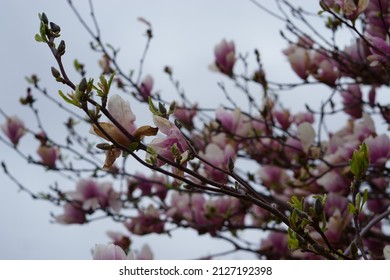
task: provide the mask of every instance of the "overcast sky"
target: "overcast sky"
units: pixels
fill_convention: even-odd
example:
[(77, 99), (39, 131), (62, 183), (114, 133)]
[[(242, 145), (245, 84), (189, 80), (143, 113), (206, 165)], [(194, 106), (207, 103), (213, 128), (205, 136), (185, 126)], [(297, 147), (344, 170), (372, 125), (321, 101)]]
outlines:
[[(143, 35), (146, 27), (136, 19), (141, 16), (152, 22), (155, 37), (145, 64), (145, 72), (155, 76), (155, 87), (164, 95), (174, 99), (174, 91), (162, 69), (166, 65), (171, 65), (190, 98), (204, 104), (217, 106), (224, 100), (217, 86), (218, 81), (228, 82), (223, 76), (208, 71), (208, 65), (213, 62), (213, 47), (224, 38), (235, 41), (237, 51), (244, 53), (253, 53), (254, 47), (260, 50), (269, 79), (280, 81), (297, 81), (280, 51), (287, 46), (278, 34), (284, 25), (257, 8), (249, 1), (238, 0), (190, 1), (169, 0), (165, 1), (95, 1), (95, 11), (102, 28), (102, 39), (121, 49), (120, 57), (121, 65), (126, 69), (136, 68), (145, 42)], [(50, 93), (56, 95), (59, 85), (54, 82), (50, 74), (50, 67), (56, 65), (46, 45), (36, 43), (33, 39), (39, 28), (38, 13), (45, 12), (50, 19), (61, 26), (63, 39), (67, 42), (65, 65), (71, 68), (71, 62), (76, 58), (87, 65), (88, 74), (97, 76), (99, 72), (97, 65), (98, 56), (89, 50), (89, 36), (77, 20), (65, 0), (33, 1), (14, 0), (4, 2), (0, 13), (2, 25), (0, 51), (1, 58), (0, 79), (2, 85), (0, 106), (10, 115), (17, 114), (28, 123), (32, 114), (18, 104), (18, 99), (25, 94), (27, 84), (23, 78), (36, 72)], [(122, 225), (102, 221), (83, 226), (66, 226), (50, 223), (50, 212), (60, 214), (63, 210), (44, 202), (34, 201), (25, 193), (18, 192), (16, 186), (0, 171), (0, 259), (91, 259), (90, 251), (96, 243), (105, 243), (110, 241), (104, 232), (109, 229), (126, 232)], [(193, 233), (175, 233), (174, 238), (155, 236), (140, 238), (132, 236), (134, 248), (140, 248), (144, 243), (149, 243), (157, 259), (194, 258), (224, 250), (226, 243), (213, 241), (205, 237), (199, 237)], [(12, 150), (0, 143), (0, 160), (7, 162), (10, 170), (16, 172), (23, 183), (34, 191), (43, 191), (58, 178), (49, 174), (43, 173), (21, 161)], [(57, 139), (62, 139), (60, 124), (55, 122), (57, 113), (56, 109), (44, 108), (43, 121), (49, 132), (58, 129)], [(287, 105), (303, 108), (304, 103), (296, 100), (311, 102), (312, 95), (283, 96)], [(89, 22), (87, 1), (74, 1)], [(36, 142), (27, 140), (20, 144), (33, 154), (38, 146)], [(307, 8), (317, 10), (317, 1), (293, 1), (305, 4)], [(274, 0), (260, 1), (272, 9)], [(247, 258), (250, 255), (241, 254), (228, 257)], [(68, 183), (64, 188), (70, 189), (74, 187)], [(133, 108), (134, 112), (141, 113), (141, 109)], [(188, 249), (189, 242), (197, 245)], [(254, 242), (258, 242), (261, 238), (254, 236)]]

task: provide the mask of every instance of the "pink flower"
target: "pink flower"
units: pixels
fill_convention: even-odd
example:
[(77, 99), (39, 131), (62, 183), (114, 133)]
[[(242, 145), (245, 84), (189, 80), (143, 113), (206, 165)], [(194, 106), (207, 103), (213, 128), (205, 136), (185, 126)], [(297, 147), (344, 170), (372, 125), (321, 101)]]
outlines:
[(193, 120), (197, 113), (198, 108), (196, 103), (193, 107), (189, 108), (188, 108), (184, 106), (177, 106), (175, 110), (174, 115), (184, 126), (188, 128), (192, 128), (194, 126), (193, 124)]
[(85, 213), (82, 208), (78, 205), (73, 203), (68, 203), (64, 205), (64, 214), (56, 216), (55, 217), (56, 222), (63, 224), (82, 224), (86, 222)]
[(326, 191), (331, 192), (340, 193), (344, 194), (348, 192), (349, 191), (350, 181), (344, 176), (334, 170), (328, 172), (317, 180), (317, 183), (323, 187)]
[(267, 165), (263, 165), (259, 172), (260, 179), (263, 185), (271, 189), (282, 192), (285, 187), (287, 187), (287, 184), (289, 180), (289, 176), (287, 174), (285, 170), (277, 166)]
[(20, 138), (25, 134), (26, 130), (23, 121), (21, 120), (16, 116), (12, 116), (12, 117), (7, 118), (6, 123), (2, 124), (1, 127), (3, 131), (10, 141), (16, 146), (19, 142)]
[[(183, 162), (187, 161), (186, 160), (186, 152), (188, 149), (187, 143), (184, 137), (179, 129), (172, 123), (168, 120), (162, 117), (154, 115), (153, 118), (154, 123), (159, 129), (167, 137), (163, 138), (157, 138), (153, 139), (149, 146), (160, 155), (165, 158), (171, 161), (174, 161), (176, 155), (174, 155), (171, 148), (175, 145), (179, 153), (181, 153)], [(166, 164), (162, 161), (158, 160), (157, 163), (160, 166)], [(149, 153), (146, 157), (150, 157)]]
[(388, 160), (389, 162), (390, 156), (390, 141), (389, 137), (385, 134), (383, 134), (374, 138), (374, 137), (371, 136), (366, 139), (365, 142), (367, 144), (369, 152), (370, 163), (374, 165), (385, 165)]
[(281, 259), (285, 258), (289, 256), (288, 242), (288, 238), (286, 233), (279, 232), (275, 231), (272, 231), (266, 238), (262, 239), (261, 244), (260, 251), (267, 256), (268, 259)]
[(334, 86), (336, 81), (340, 76), (340, 72), (336, 61), (319, 52), (315, 52), (312, 57), (311, 60), (311, 65), (310, 69), (313, 76), (315, 78), (319, 81), (324, 83), (330, 86)]
[(234, 111), (224, 109), (220, 107), (216, 109), (216, 118), (221, 124), (224, 129), (228, 132), (233, 135), (243, 136), (247, 136), (251, 129), (251, 123), (249, 119), (245, 116), (243, 115), (239, 109), (235, 109)]
[(295, 45), (291, 45), (287, 48), (283, 52), (287, 57), (291, 66), (295, 72), (301, 79), (306, 80), (309, 74), (310, 62), (310, 55), (309, 51), (301, 47)]
[(281, 126), (282, 129), (284, 130), (288, 130), (292, 122), (292, 118), (289, 110), (285, 109), (284, 110), (272, 112), (277, 121)]
[(235, 46), (233, 41), (227, 42), (224, 38), (219, 44), (215, 46), (214, 52), (215, 54), (215, 65), (216, 67), (220, 72), (229, 76), (233, 76), (233, 68), (236, 60), (235, 51)]
[(153, 77), (149, 75), (145, 76), (145, 77), (141, 83), (140, 87), (139, 85), (140, 92), (142, 96), (143, 100), (147, 101), (149, 96), (151, 96), (154, 82)]
[(312, 113), (306, 112), (302, 112), (304, 113), (298, 113), (293, 116), (293, 122), (298, 126), (304, 122), (306, 122), (312, 124), (314, 123), (314, 117)]
[(200, 153), (200, 156), (205, 159), (209, 163), (213, 165), (211, 165), (204, 163), (205, 170), (207, 175), (212, 179), (221, 182), (226, 182), (227, 178), (226, 174), (214, 168), (214, 166), (222, 169), (228, 171), (228, 165), (230, 157), (234, 161), (236, 150), (229, 143), (223, 147), (221, 147), (215, 143), (211, 143), (206, 146), (205, 151)]
[(147, 209), (139, 211), (139, 215), (125, 222), (125, 225), (129, 231), (135, 234), (139, 235), (143, 235), (153, 233), (160, 233), (164, 232), (164, 221), (161, 220), (160, 217), (161, 214), (159, 210), (154, 207), (153, 205), (149, 205)]
[(129, 249), (129, 247), (131, 243), (131, 241), (129, 237), (121, 233), (112, 231), (107, 231), (107, 235), (113, 240), (113, 244), (118, 246), (121, 247), (126, 253)]
[(70, 197), (77, 201), (81, 203), (84, 210), (94, 210), (98, 208), (104, 208), (111, 207), (114, 211), (119, 211), (120, 207), (119, 194), (113, 190), (112, 183), (106, 182), (99, 183), (93, 180), (89, 179), (83, 179), (78, 182), (76, 187), (76, 191), (69, 193)]
[(363, 113), (363, 108), (362, 93), (359, 86), (357, 85), (350, 85), (347, 90), (341, 93), (341, 94), (343, 101), (342, 100), (344, 107), (344, 112), (355, 118), (361, 118)]
[(60, 154), (59, 149), (56, 147), (54, 147), (46, 145), (40, 145), (37, 151), (38, 155), (40, 156), (42, 161), (41, 161), (43, 165), (45, 165), (50, 168), (55, 168), (56, 166), (56, 160), (59, 158)]
[(129, 196), (132, 196), (132, 192), (139, 188), (143, 196), (158, 196), (162, 200), (164, 200), (166, 196), (168, 191), (166, 179), (164, 176), (160, 176), (154, 173), (150, 176), (146, 177), (143, 173), (136, 173), (136, 176), (128, 181), (129, 189)]
[(345, 16), (351, 20), (355, 20), (367, 7), (370, 1), (371, 0), (336, 0)]
[(94, 249), (93, 252), (93, 260), (124, 260), (128, 259), (127, 255), (126, 254), (121, 247), (118, 246), (113, 244), (103, 245), (105, 244), (96, 244)]

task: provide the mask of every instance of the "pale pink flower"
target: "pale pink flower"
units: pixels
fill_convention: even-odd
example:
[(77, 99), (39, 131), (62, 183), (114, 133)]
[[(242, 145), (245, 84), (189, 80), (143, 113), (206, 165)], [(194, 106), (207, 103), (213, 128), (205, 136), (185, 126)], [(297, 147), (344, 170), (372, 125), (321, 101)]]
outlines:
[(197, 105), (197, 103), (190, 108), (188, 108), (184, 106), (176, 106), (176, 108), (174, 112), (174, 116), (186, 127), (192, 128), (193, 126), (193, 120), (197, 113), (198, 108)]
[(225, 130), (233, 135), (243, 136), (247, 136), (248, 134), (251, 130), (251, 122), (248, 117), (242, 114), (240, 110), (239, 109), (235, 109), (234, 111), (224, 109), (220, 107), (216, 109), (216, 119), (220, 122), (222, 126)]
[(154, 82), (153, 77), (149, 75), (145, 76), (141, 83), (141, 84), (139, 87), (139, 89), (143, 99), (146, 100), (148, 100), (148, 96), (149, 98), (152, 94), (152, 91)]
[(144, 210), (140, 210), (138, 216), (131, 219), (125, 222), (125, 225), (129, 231), (135, 234), (139, 235), (143, 235), (151, 233), (162, 233), (164, 230), (164, 221), (160, 220), (161, 211), (157, 209), (152, 205), (150, 205)]
[(85, 213), (83, 209), (78, 205), (73, 203), (68, 203), (64, 205), (64, 214), (59, 215), (54, 217), (56, 222), (60, 223), (61, 224), (82, 224), (86, 222)]
[(122, 248), (123, 250), (127, 252), (131, 243), (130, 237), (119, 232), (111, 231), (107, 231), (107, 235), (113, 240), (113, 244), (118, 246)]
[(42, 164), (50, 168), (55, 168), (57, 159), (59, 158), (60, 154), (59, 149), (56, 147), (54, 147), (46, 145), (40, 145), (37, 151), (37, 152), (41, 159)]
[(224, 74), (231, 76), (233, 75), (233, 68), (236, 61), (235, 49), (235, 45), (233, 41), (228, 42), (224, 39), (217, 45), (216, 45), (214, 50), (215, 56), (215, 63), (214, 67), (219, 71)]
[(5, 123), (1, 125), (1, 128), (10, 141), (16, 146), (19, 142), (20, 138), (26, 133), (26, 130), (23, 121), (21, 120), (16, 116), (8, 117)]
[(301, 142), (303, 151), (304, 151), (306, 154), (311, 146), (312, 146), (315, 139), (315, 135), (316, 135), (315, 131), (311, 124), (307, 122), (302, 122), (298, 127), (297, 132), (297, 136), (298, 138)]
[[(183, 157), (183, 161), (185, 161), (186, 157), (185, 153), (187, 152), (188, 148), (187, 142), (179, 129), (173, 123), (166, 119), (162, 117), (154, 115), (153, 118), (154, 123), (159, 129), (162, 133), (167, 136), (163, 138), (157, 138), (153, 139), (149, 146), (161, 156), (171, 161), (174, 161), (174, 155), (172, 152), (172, 148), (174, 144)], [(160, 167), (165, 164), (163, 161), (159, 160), (157, 162)], [(149, 153), (146, 157), (150, 157)]]
[(336, 0), (336, 2), (340, 7), (342, 11), (346, 17), (352, 20), (356, 19), (367, 7), (370, 1), (371, 0)]
[(128, 258), (126, 254), (121, 247), (118, 246), (114, 244), (107, 244), (109, 245), (101, 244), (96, 244), (94, 249), (93, 252), (93, 260), (124, 260), (128, 259)]
[(293, 122), (298, 126), (304, 122), (309, 122), (307, 123), (313, 124), (314, 122), (314, 117), (312, 113), (306, 112), (300, 112), (302, 113), (298, 113), (293, 116)]
[(287, 57), (291, 66), (295, 72), (301, 79), (306, 80), (309, 74), (310, 62), (310, 55), (309, 51), (301, 47), (295, 45), (291, 45), (287, 48), (283, 52)]
[(101, 208), (111, 207), (114, 211), (119, 211), (120, 208), (119, 195), (113, 188), (111, 183), (107, 182), (102, 182), (100, 183), (91, 179), (83, 179), (78, 182), (76, 187), (76, 191), (72, 192), (69, 192), (70, 197), (79, 202), (82, 203), (82, 208), (85, 210), (94, 210), (100, 207)]
[(375, 137), (369, 136), (365, 141), (366, 145), (367, 144), (369, 152), (370, 163), (374, 165), (385, 165), (388, 160), (389, 162), (390, 156), (390, 141), (389, 137), (385, 134), (383, 134), (374, 138)]
[(327, 192), (344, 193), (348, 192), (350, 184), (350, 182), (347, 177), (342, 175), (338, 172), (334, 170), (328, 172), (317, 180), (317, 183), (323, 187)]
[[(93, 125), (90, 132), (103, 138), (108, 141), (112, 141), (104, 134), (106, 133), (112, 138), (115, 143), (128, 148), (133, 141), (134, 140), (138, 141), (145, 136), (152, 136), (157, 134), (157, 128), (153, 128), (149, 126), (142, 126), (137, 129), (135, 123), (136, 117), (133, 113), (128, 102), (115, 93), (109, 99), (107, 106), (109, 112), (118, 123), (134, 139), (127, 137), (116, 125), (110, 122), (99, 122), (100, 129), (97, 125)], [(106, 161), (104, 167), (106, 168), (110, 168), (120, 154), (120, 150), (116, 149), (106, 151)]]
[[(214, 168), (214, 166), (222, 169), (228, 172), (228, 165), (230, 157), (233, 161), (235, 159), (236, 151), (232, 145), (228, 144), (222, 147), (214, 143), (211, 143), (206, 146), (204, 153), (200, 151), (200, 157), (204, 158), (208, 163), (204, 163), (205, 170), (207, 175), (214, 180), (221, 182), (226, 182), (227, 178), (226, 174)], [(209, 163), (213, 165), (209, 165)]]
[(275, 190), (278, 192), (282, 192), (287, 185), (288, 181), (289, 181), (289, 177), (284, 169), (277, 166), (269, 165), (263, 165), (260, 170), (259, 172), (259, 176), (262, 184), (268, 188)]
[(321, 82), (322, 82), (330, 86), (334, 86), (337, 79), (339, 78), (341, 74), (338, 65), (336, 61), (330, 58), (325, 55), (318, 52), (315, 52), (312, 56), (310, 69), (313, 76), (315, 78)]
[(272, 231), (269, 235), (261, 240), (261, 242), (260, 251), (267, 255), (268, 256), (273, 259), (282, 259), (287, 256), (289, 255), (288, 242), (288, 237), (286, 233), (279, 232), (275, 231)]

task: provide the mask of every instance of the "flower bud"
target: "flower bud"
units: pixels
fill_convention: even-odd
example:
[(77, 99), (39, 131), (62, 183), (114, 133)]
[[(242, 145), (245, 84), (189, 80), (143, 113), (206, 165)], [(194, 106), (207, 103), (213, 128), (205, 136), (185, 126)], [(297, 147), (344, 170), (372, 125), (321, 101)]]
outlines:
[(60, 56), (64, 55), (65, 51), (65, 44), (64, 40), (61, 40), (60, 44), (58, 46), (57, 51), (59, 56)]
[(61, 78), (61, 74), (60, 73), (55, 67), (51, 67), (51, 72), (53, 76), (53, 77), (57, 79), (57, 78)]
[(59, 33), (61, 29), (59, 28), (61, 27), (56, 24), (52, 22), (50, 22), (50, 27), (53, 32), (58, 34)]

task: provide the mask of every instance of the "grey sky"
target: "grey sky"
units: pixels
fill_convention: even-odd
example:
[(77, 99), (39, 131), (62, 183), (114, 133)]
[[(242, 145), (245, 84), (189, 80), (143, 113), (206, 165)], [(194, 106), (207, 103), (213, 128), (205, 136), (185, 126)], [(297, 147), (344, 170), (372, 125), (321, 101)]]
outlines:
[[(223, 96), (216, 85), (219, 80), (228, 83), (222, 76), (208, 71), (208, 65), (213, 62), (213, 47), (224, 38), (235, 41), (237, 52), (252, 53), (254, 48), (259, 48), (270, 79), (280, 81), (292, 81), (296, 80), (280, 50), (286, 46), (278, 33), (283, 25), (257, 8), (249, 1), (228, 0), (206, 1), (181, 1), (177, 0), (159, 1), (95, 1), (96, 13), (102, 28), (103, 40), (121, 48), (120, 61), (124, 69), (137, 68), (145, 41), (143, 35), (145, 26), (136, 20), (140, 15), (152, 23), (155, 36), (145, 66), (144, 74), (152, 74), (155, 79), (155, 88), (170, 99), (175, 98), (174, 90), (161, 70), (166, 65), (172, 66), (175, 74), (192, 99), (215, 107), (223, 101)], [(70, 68), (73, 59), (77, 58), (87, 65), (88, 74), (96, 78), (99, 73), (97, 62), (98, 56), (89, 50), (89, 36), (77, 20), (65, 0), (45, 1), (41, 0), (31, 1), (4, 1), (0, 14), (2, 20), (0, 53), (2, 57), (2, 65), (0, 70), (1, 90), (1, 107), (10, 115), (17, 114), (28, 123), (32, 113), (18, 105), (18, 99), (25, 94), (27, 84), (23, 78), (36, 72), (50, 93), (57, 96), (57, 90), (61, 87), (52, 80), (49, 67), (56, 65), (46, 46), (35, 42), (33, 38), (39, 27), (38, 13), (45, 12), (50, 19), (61, 26), (63, 39), (67, 41), (66, 66)], [(81, 226), (64, 226), (50, 223), (50, 211), (58, 215), (63, 210), (47, 203), (34, 201), (24, 193), (18, 192), (16, 186), (0, 171), (0, 259), (90, 259), (90, 250), (95, 244), (109, 241), (104, 232), (109, 229), (127, 232), (122, 225), (104, 222)], [(208, 238), (186, 232), (177, 234), (172, 238), (154, 236), (142, 238), (132, 236), (134, 248), (139, 248), (146, 243), (150, 245), (157, 258), (194, 258), (222, 250), (226, 243), (213, 241)], [(35, 191), (44, 190), (56, 180), (56, 176), (42, 172), (18, 159), (14, 152), (0, 143), (0, 159), (7, 162), (10, 170), (18, 173), (21, 181)], [(43, 121), (49, 131), (58, 131), (57, 139), (61, 139), (62, 126), (54, 120), (61, 120), (55, 108), (46, 108), (47, 104), (42, 102)], [(303, 108), (303, 103), (293, 103), (304, 95), (282, 97), (288, 105)], [(29, 150), (34, 154), (38, 144), (34, 141), (22, 140), (21, 147)], [(89, 22), (87, 1), (74, 1)], [(301, 1), (294, 2), (316, 7), (317, 1)], [(273, 8), (273, 0), (260, 1)], [(142, 114), (142, 109), (132, 107), (136, 114)], [(245, 258), (250, 256), (243, 254), (229, 257)], [(74, 186), (69, 183), (63, 188), (71, 190)], [(313, 95), (306, 95), (304, 100), (309, 102)], [(187, 249), (189, 241), (197, 245)], [(253, 242), (258, 242), (261, 238), (254, 236)]]

